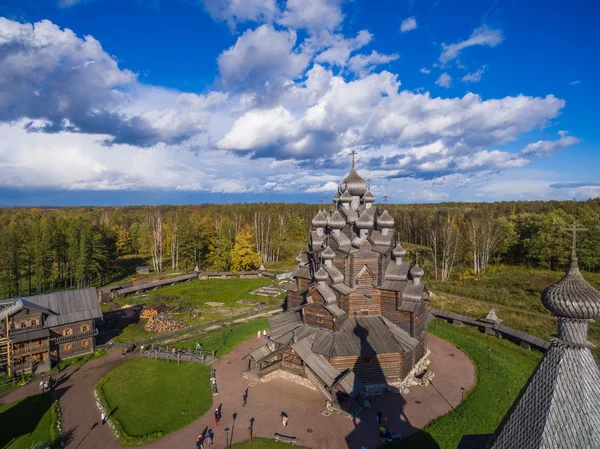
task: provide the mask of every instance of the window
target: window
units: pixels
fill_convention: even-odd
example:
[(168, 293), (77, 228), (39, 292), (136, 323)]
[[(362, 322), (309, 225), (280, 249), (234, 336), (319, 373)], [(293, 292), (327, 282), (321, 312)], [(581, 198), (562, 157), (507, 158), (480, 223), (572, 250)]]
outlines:
[(360, 313), (361, 316), (367, 316), (369, 315), (369, 311), (367, 310), (361, 310)]
[(70, 328), (64, 328), (63, 331), (63, 336), (69, 336), (73, 334), (73, 330)]
[(15, 330), (15, 324), (13, 320), (10, 324), (10, 330)]
[(323, 324), (324, 321), (322, 316), (317, 316), (316, 319), (317, 324)]
[(89, 330), (89, 326), (86, 324), (85, 324), (81, 326), (81, 332), (87, 332)]
[(89, 339), (84, 340), (82, 342), (82, 346), (86, 347), (89, 346), (90, 342)]
[(27, 327), (27, 322), (23, 321), (21, 321), (20, 324), (20, 328), (23, 329)]
[(39, 321), (36, 317), (35, 319), (32, 319), (31, 324), (32, 327), (37, 327), (39, 325)]
[(73, 344), (69, 343), (65, 345), (64, 348), (67, 352), (68, 351), (72, 350), (72, 345)]

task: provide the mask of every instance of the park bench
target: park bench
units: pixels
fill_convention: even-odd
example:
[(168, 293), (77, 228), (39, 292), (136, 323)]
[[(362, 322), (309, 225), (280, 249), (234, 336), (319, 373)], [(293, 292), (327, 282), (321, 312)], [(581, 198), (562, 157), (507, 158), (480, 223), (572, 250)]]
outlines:
[(275, 440), (278, 441), (288, 443), (295, 445), (297, 441), (297, 438), (293, 436), (288, 436), (277, 433), (275, 433), (274, 436)]

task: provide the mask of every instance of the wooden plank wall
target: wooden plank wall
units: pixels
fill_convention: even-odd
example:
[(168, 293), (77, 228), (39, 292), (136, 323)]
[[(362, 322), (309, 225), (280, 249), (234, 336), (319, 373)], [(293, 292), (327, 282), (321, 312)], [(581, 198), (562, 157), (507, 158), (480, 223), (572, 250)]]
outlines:
[(355, 291), (349, 295), (349, 311), (350, 315), (367, 316), (381, 315), (381, 310), (380, 291), (371, 285), (373, 278), (369, 272), (366, 269), (360, 276), (358, 280), (359, 281)]
[(397, 301), (397, 292), (381, 290), (381, 314), (405, 331), (410, 334), (411, 326), (411, 314), (408, 312), (399, 311), (396, 309)]
[(290, 290), (287, 295), (288, 305), (288, 309), (293, 309), (299, 307), (304, 301), (304, 295), (300, 293), (296, 292), (291, 292)]
[(341, 371), (352, 368), (363, 383), (376, 383), (397, 382), (400, 377), (403, 355), (402, 353), (390, 353), (388, 354), (379, 354), (375, 357), (361, 357), (357, 356), (337, 357), (333, 357), (329, 359), (330, 364)]
[[(322, 305), (318, 304), (311, 304), (303, 309), (304, 322), (305, 324), (332, 330), (334, 326), (333, 317)], [(317, 322), (319, 318), (323, 320), (322, 324)]]

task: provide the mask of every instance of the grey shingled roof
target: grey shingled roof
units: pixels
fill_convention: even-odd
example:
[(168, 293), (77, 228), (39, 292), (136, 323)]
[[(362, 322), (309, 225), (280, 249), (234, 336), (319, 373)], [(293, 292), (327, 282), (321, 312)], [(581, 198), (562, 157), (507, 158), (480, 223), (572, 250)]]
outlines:
[(303, 324), (300, 312), (298, 309), (293, 311), (289, 311), (275, 316), (268, 319), (272, 340), (279, 342), (279, 338)]
[(406, 352), (408, 347), (413, 348), (419, 343), (398, 327), (392, 324), (393, 330), (385, 318), (378, 316), (372, 317), (349, 317), (340, 330), (333, 332), (325, 330), (317, 331), (312, 349), (316, 353), (331, 357), (342, 356), (371, 356), (388, 353)]
[(553, 341), (540, 363), (497, 430), (488, 447), (494, 449), (577, 449), (600, 448), (600, 370), (592, 354), (587, 338), (587, 320), (600, 317), (600, 293), (585, 281), (578, 270), (576, 253), (573, 249), (570, 267), (566, 276), (556, 284), (544, 290), (542, 297), (543, 304), (559, 318), (558, 338)]
[(600, 447), (600, 371), (589, 349), (569, 347), (558, 342), (554, 342), (501, 425), (489, 447), (495, 449), (587, 449)]
[(21, 307), (26, 307), (36, 308), (41, 311), (48, 314), (44, 321), (44, 327), (47, 328), (92, 319), (101, 318), (102, 314), (98, 300), (97, 289), (92, 287), (90, 288), (66, 291), (28, 297), (20, 299)]
[(49, 329), (41, 328), (43, 329), (38, 329), (31, 331), (20, 333), (10, 334), (10, 338), (13, 343), (18, 343), (45, 338), (49, 337), (50, 333)]

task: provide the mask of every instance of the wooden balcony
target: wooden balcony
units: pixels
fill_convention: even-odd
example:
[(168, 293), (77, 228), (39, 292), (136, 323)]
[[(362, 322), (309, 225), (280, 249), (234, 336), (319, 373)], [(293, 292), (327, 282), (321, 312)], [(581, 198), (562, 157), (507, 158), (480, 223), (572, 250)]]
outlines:
[(45, 343), (41, 345), (28, 345), (24, 347), (20, 348), (16, 348), (12, 351), (14, 356), (20, 356), (38, 353), (45, 352), (49, 350), (49, 343)]
[(51, 338), (52, 344), (59, 344), (63, 343), (91, 337), (98, 335), (98, 329), (94, 329), (84, 332), (78, 333), (74, 333), (70, 335)]
[(13, 329), (9, 329), (10, 335), (12, 335), (17, 334), (34, 330), (43, 328), (43, 326), (41, 323), (35, 326), (20, 327)]

